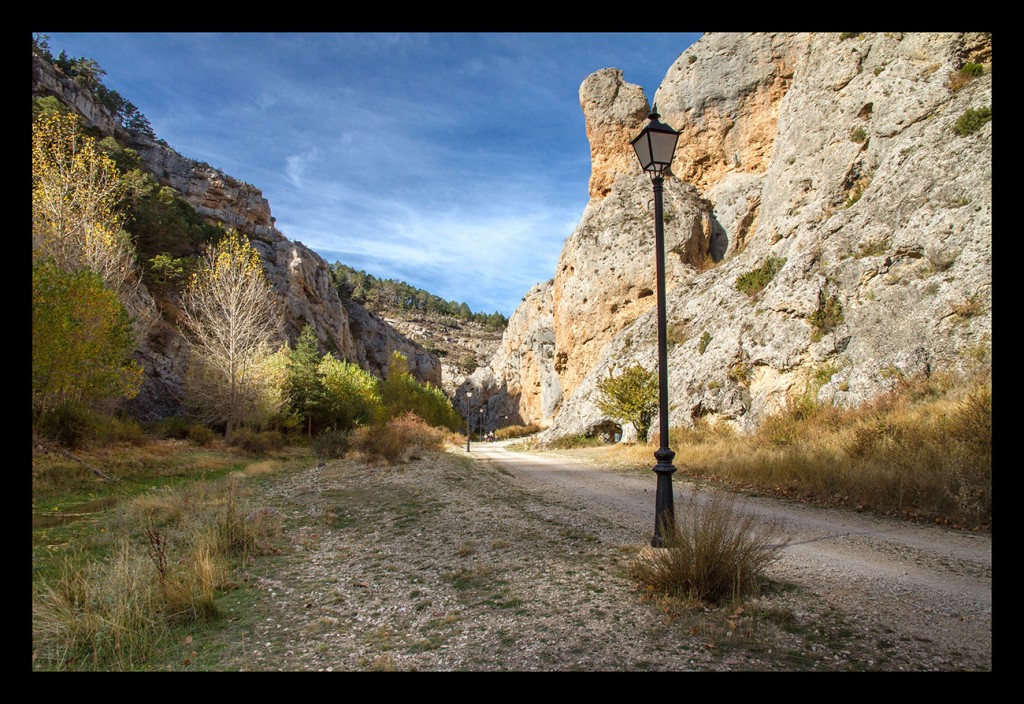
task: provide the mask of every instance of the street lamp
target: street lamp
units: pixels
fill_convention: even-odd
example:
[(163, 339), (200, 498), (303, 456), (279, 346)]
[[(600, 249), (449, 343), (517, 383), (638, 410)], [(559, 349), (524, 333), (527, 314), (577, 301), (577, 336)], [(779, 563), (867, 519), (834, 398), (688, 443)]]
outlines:
[(467, 424), (467, 440), (466, 451), (470, 453), (470, 409), (468, 408), (472, 394), (471, 390), (464, 393), (467, 400), (466, 422)]
[(478, 425), (478, 431), (480, 434), (480, 439), (482, 443), (484, 441), (483, 432), (485, 425), (486, 419), (484, 415), (486, 409), (482, 407), (479, 410), (480, 415)]
[(652, 547), (661, 547), (665, 544), (661, 529), (675, 524), (672, 488), (672, 475), (677, 469), (671, 464), (675, 454), (668, 446), (668, 406), (664, 245), (663, 210), (663, 180), (670, 167), (680, 133), (658, 120), (660, 116), (655, 105), (648, 117), (649, 123), (631, 143), (643, 170), (649, 174), (652, 180), (655, 208), (658, 347), (660, 448), (654, 453), (657, 463), (653, 470), (657, 475), (655, 527), (651, 543)]

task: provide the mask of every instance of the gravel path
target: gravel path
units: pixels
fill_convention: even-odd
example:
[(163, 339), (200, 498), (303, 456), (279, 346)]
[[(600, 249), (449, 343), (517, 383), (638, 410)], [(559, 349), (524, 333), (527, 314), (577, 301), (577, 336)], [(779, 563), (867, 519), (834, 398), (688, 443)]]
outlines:
[[(941, 669), (991, 669), (992, 550), (990, 534), (962, 532), (936, 526), (913, 524), (874, 516), (813, 507), (761, 497), (746, 498), (746, 512), (784, 519), (790, 541), (772, 571), (773, 576), (814, 592), (860, 627), (890, 633), (889, 641), (912, 641), (928, 645), (930, 662), (920, 664)], [(572, 463), (563, 457), (516, 453), (494, 445), (482, 447), (476, 455), (509, 468), (519, 480), (537, 490), (576, 496), (604, 514), (651, 534), (653, 527), (655, 474), (645, 478), (608, 471), (596, 471), (586, 463)], [(676, 496), (687, 487), (675, 482)]]
[[(239, 615), (219, 669), (259, 670), (580, 671), (884, 670), (927, 671), (991, 671), (991, 537), (758, 498), (748, 499), (745, 510), (784, 517), (791, 540), (770, 573), (779, 588), (742, 604), (678, 612), (643, 598), (627, 572), (652, 533), (655, 479), (604, 469), (556, 455), (513, 452), (495, 442), (423, 457), (391, 468), (344, 460), (266, 480), (258, 497), (284, 516), (283, 551), (254, 562), (249, 578), (260, 596)], [(678, 516), (689, 492), (677, 476), (675, 491)]]

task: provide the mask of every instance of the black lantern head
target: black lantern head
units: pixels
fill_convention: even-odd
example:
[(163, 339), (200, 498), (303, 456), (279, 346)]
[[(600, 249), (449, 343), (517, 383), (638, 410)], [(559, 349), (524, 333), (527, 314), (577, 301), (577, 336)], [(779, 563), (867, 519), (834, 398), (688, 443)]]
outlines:
[(631, 142), (643, 170), (653, 177), (661, 177), (670, 167), (680, 133), (658, 120), (660, 116), (655, 105), (648, 117), (649, 123), (637, 137)]

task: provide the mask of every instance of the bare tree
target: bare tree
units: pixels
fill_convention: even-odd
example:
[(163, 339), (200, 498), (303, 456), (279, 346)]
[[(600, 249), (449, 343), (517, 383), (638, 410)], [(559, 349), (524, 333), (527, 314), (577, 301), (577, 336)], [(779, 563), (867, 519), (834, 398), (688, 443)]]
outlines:
[(261, 259), (246, 237), (235, 231), (229, 231), (222, 240), (208, 250), (183, 294), (183, 317), (191, 350), (189, 368), (186, 378), (186, 405), (206, 422), (226, 424), (227, 437), (259, 407), (266, 374), (266, 365), (281, 334), (282, 320), (278, 299), (264, 272)]

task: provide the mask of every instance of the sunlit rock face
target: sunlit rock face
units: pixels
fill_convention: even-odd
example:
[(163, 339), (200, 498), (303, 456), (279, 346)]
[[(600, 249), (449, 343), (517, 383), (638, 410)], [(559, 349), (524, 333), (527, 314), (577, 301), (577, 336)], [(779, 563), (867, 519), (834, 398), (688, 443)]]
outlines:
[[(709, 34), (680, 54), (653, 97), (662, 120), (683, 133), (665, 190), (665, 213), (670, 421), (685, 426), (701, 418), (749, 430), (793, 395), (809, 388), (820, 399), (855, 405), (892, 388), (902, 376), (966, 370), (991, 356), (991, 121), (967, 135), (954, 128), (967, 109), (991, 106), (991, 36), (974, 33), (793, 34)], [(551, 285), (550, 331), (533, 328), (529, 336), (509, 335), (490, 366), (492, 382), (538, 375), (542, 349), (553, 354), (547, 385), (562, 392), (558, 405), (522, 404), (523, 420), (548, 424), (553, 435), (589, 432), (605, 420), (595, 406), (597, 380), (634, 362), (657, 368), (652, 193), (629, 148), (649, 109), (639, 87), (625, 84), (615, 69), (604, 69), (585, 79), (580, 94), (592, 150), (591, 199), (576, 230), (566, 242)], [(737, 284), (768, 263), (779, 269), (760, 291)], [(950, 79), (968, 61), (986, 66), (985, 74), (960, 85)]]

